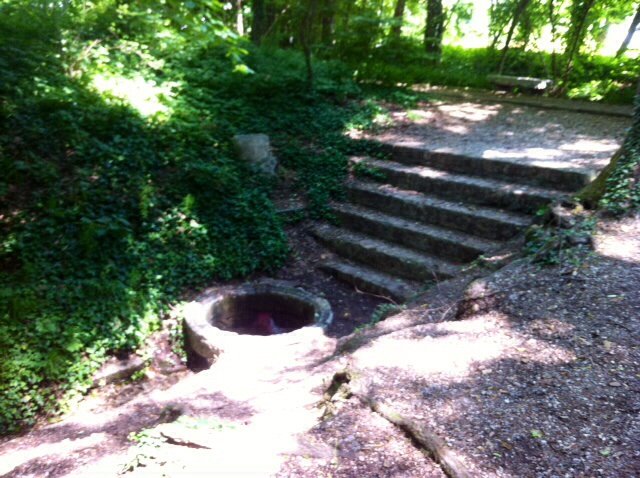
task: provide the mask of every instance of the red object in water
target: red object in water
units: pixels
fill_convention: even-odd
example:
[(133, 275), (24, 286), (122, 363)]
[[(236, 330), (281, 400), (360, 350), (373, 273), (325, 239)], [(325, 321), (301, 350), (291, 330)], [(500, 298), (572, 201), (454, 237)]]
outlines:
[(257, 314), (256, 319), (254, 323), (254, 327), (256, 334), (261, 335), (269, 335), (280, 334), (286, 332), (286, 330), (276, 324), (270, 313), (265, 312), (261, 312)]
[(256, 320), (254, 324), (256, 332), (261, 335), (270, 335), (274, 334), (275, 330), (275, 324), (270, 313), (262, 312), (257, 314)]

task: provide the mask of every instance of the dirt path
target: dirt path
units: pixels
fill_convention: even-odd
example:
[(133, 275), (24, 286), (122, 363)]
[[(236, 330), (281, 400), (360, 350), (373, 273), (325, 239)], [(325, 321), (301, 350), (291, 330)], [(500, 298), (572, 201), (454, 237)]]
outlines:
[[(633, 477), (639, 472), (640, 400), (640, 218), (601, 225), (595, 252), (580, 263), (542, 269), (523, 260), (469, 285), (470, 277), (441, 284), (405, 312), (348, 337), (336, 340), (310, 328), (279, 337), (240, 337), (211, 369), (195, 374), (180, 372), (161, 385), (151, 382), (114, 388), (111, 393), (88, 398), (66, 419), (0, 445), (0, 472), (9, 477), (108, 476), (189, 476), (205, 472), (210, 476), (295, 476), (372, 477), (383, 476), (444, 477), (444, 471), (419, 443), (370, 407), (372, 402), (385, 405), (395, 415), (438, 437), (469, 476), (592, 476)], [(344, 371), (350, 371), (349, 379), (331, 382)], [(136, 445), (127, 438), (136, 432), (142, 443)]]
[[(273, 337), (240, 336), (211, 368), (197, 374), (175, 367), (153, 369), (146, 381), (106, 387), (85, 398), (61, 422), (39, 427), (22, 436), (0, 442), (0, 477), (121, 476), (213, 476), (350, 477), (537, 476), (586, 476), (629, 477), (640, 475), (640, 233), (640, 218), (601, 224), (594, 253), (580, 262), (542, 269), (523, 260), (473, 283), (474, 275), (439, 284), (404, 312), (346, 337), (354, 328), (367, 323), (375, 306), (384, 301), (355, 292), (312, 271), (325, 252), (304, 234), (304, 225), (289, 231), (297, 252), (276, 277), (294, 281), (332, 301), (337, 321), (326, 333), (311, 328)], [(395, 126), (381, 133), (465, 153), (599, 168), (620, 142), (626, 119), (468, 102), (441, 102), (411, 114), (398, 109), (393, 112)], [(415, 437), (391, 422), (407, 423), (439, 439), (464, 472), (454, 475)], [(386, 406), (387, 416), (372, 404)]]
[[(458, 460), (466, 477), (567, 476), (634, 477), (640, 472), (640, 341), (640, 218), (601, 225), (595, 253), (579, 263), (544, 269), (522, 260), (469, 286), (457, 305), (456, 320), (416, 323), (416, 309), (391, 318), (361, 336), (349, 358), (348, 369), (353, 377), (353, 406), (363, 407), (362, 401), (385, 404), (395, 415), (440, 438)], [(317, 431), (329, 440), (332, 434), (323, 432), (325, 425), (319, 425)], [(429, 316), (428, 306), (421, 315)]]

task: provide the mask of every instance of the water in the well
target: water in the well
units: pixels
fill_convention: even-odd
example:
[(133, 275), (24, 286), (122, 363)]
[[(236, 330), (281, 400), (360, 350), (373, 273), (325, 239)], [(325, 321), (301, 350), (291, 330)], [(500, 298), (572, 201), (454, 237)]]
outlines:
[(234, 316), (224, 321), (227, 325), (226, 329), (242, 334), (266, 336), (282, 334), (290, 332), (300, 327), (300, 319), (281, 312), (259, 311), (253, 311), (241, 315), (242, 317)]

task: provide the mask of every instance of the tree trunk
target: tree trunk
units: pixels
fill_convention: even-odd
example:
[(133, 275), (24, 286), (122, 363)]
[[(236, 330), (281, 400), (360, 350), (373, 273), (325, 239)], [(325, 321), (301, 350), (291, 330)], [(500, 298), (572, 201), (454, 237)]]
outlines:
[(516, 5), (507, 37), (502, 51), (500, 65), (499, 63), (498, 73), (501, 74), (503, 73), (506, 61), (507, 53), (516, 27), (522, 14), (526, 9), (530, 2), (530, 0), (520, 0)]
[(439, 61), (442, 50), (442, 40), (444, 32), (444, 11), (442, 3), (442, 0), (427, 0), (427, 12), (425, 34), (425, 51), (433, 56), (435, 61)]
[[(493, 34), (491, 43), (489, 49), (494, 52), (498, 43), (502, 35), (505, 28), (509, 22), (509, 19), (506, 19), (502, 25), (498, 25), (496, 20), (496, 26)], [(491, 6), (489, 10), (489, 17), (491, 20), (491, 22), (494, 22), (495, 12), (497, 5), (500, 2), (496, 0), (491, 0)], [(491, 35), (491, 28), (489, 32)]]
[(263, 36), (267, 36), (271, 34), (269, 33), (274, 30), (278, 17), (278, 8), (273, 0), (266, 0), (265, 13), (266, 18), (265, 23), (265, 32)]
[(322, 12), (321, 25), (321, 40), (322, 44), (327, 45), (331, 43), (333, 37), (335, 18), (335, 0), (323, 0)]
[[(610, 162), (599, 174), (595, 180), (578, 193), (579, 200), (588, 207), (596, 208), (607, 190), (608, 180), (615, 171), (621, 162), (624, 164), (628, 159), (629, 155), (636, 154), (640, 145), (640, 81), (638, 81), (635, 99), (635, 105), (633, 123), (631, 128), (628, 133), (622, 146), (613, 156)], [(637, 175), (637, 171), (630, 173)], [(636, 175), (635, 182), (639, 181)]]
[(502, 31), (500, 30), (498, 30), (493, 37), (489, 48), (490, 50), (495, 51), (498, 42), (502, 33)]
[(574, 0), (572, 11), (571, 17), (572, 23), (567, 35), (568, 37), (567, 47), (565, 53), (565, 67), (562, 79), (563, 85), (566, 85), (573, 67), (573, 62), (582, 42), (584, 38), (584, 32), (589, 12), (595, 3), (595, 0)]
[(551, 77), (555, 80), (558, 74), (557, 59), (557, 55), (555, 47), (555, 43), (557, 34), (557, 17), (556, 19), (554, 0), (548, 0), (548, 6), (549, 22), (551, 26), (552, 45), (551, 60)]
[(640, 3), (637, 10), (627, 34), (616, 54), (616, 58), (622, 56), (625, 52), (634, 35), (637, 30), (640, 23)]
[(312, 51), (311, 47), (313, 24), (316, 13), (318, 0), (307, 0), (304, 10), (300, 30), (300, 40), (304, 55), (307, 75), (307, 81), (309, 89), (312, 90), (314, 86), (314, 74), (312, 60)]
[(355, 2), (349, 1), (348, 0), (346, 8), (343, 11), (343, 15), (341, 15), (343, 18), (341, 23), (342, 25), (341, 31), (348, 31), (350, 23), (352, 12), (353, 7)]
[(236, 16), (236, 28), (238, 35), (243, 36), (245, 31), (244, 26), (243, 5), (242, 0), (236, 0), (235, 4)]
[(267, 30), (267, 23), (266, 4), (265, 0), (252, 0), (252, 12), (253, 16), (252, 20), (251, 41), (258, 46), (262, 41), (264, 35)]
[(391, 38), (396, 39), (400, 38), (403, 21), (404, 17), (404, 13), (406, 4), (406, 0), (397, 0), (396, 3), (393, 18), (393, 22), (390, 33)]

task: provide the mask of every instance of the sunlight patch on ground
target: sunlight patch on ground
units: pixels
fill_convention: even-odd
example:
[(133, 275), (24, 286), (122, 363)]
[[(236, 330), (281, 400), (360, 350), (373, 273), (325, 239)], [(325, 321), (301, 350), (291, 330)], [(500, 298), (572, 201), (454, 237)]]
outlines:
[[(489, 149), (485, 150), (482, 155), (483, 158), (492, 159), (526, 159), (531, 158), (541, 160), (553, 159), (561, 155), (557, 150), (546, 148), (525, 148), (520, 150), (514, 150), (504, 151)], [(544, 165), (548, 166), (549, 163), (545, 162)], [(567, 164), (565, 163), (557, 162), (560, 164)]]
[(492, 105), (469, 103), (462, 103), (460, 104), (443, 104), (437, 106), (437, 110), (446, 114), (450, 117), (472, 122), (481, 122), (486, 121), (498, 114), (503, 106), (498, 104)]
[(517, 334), (512, 330), (503, 331), (496, 327), (496, 322), (508, 325), (508, 317), (502, 314), (494, 314), (458, 322), (445, 323), (429, 326), (422, 332), (418, 326), (414, 331), (415, 338), (407, 334), (392, 334), (378, 340), (375, 347), (361, 349), (356, 353), (359, 366), (367, 368), (388, 367), (389, 357), (393, 357), (393, 366), (401, 369), (408, 370), (423, 376), (436, 377), (446, 381), (454, 381), (465, 380), (472, 376), (479, 364), (489, 364), (499, 360), (518, 359), (520, 349), (537, 350), (540, 363), (549, 364), (567, 363), (576, 359), (572, 352), (532, 338), (528, 336)]
[(603, 139), (594, 140), (588, 139), (579, 139), (572, 143), (563, 144), (559, 146), (559, 149), (565, 151), (572, 151), (584, 153), (601, 152), (611, 152), (612, 154), (619, 148), (619, 144), (609, 140)]
[(47, 443), (31, 448), (21, 450), (13, 451), (0, 457), (0, 475), (4, 475), (19, 466), (30, 461), (43, 457), (67, 455), (82, 449), (95, 446), (104, 441), (108, 436), (104, 433), (93, 433), (88, 436), (82, 438), (74, 439), (67, 438), (59, 442)]
[(595, 245), (597, 253), (603, 256), (635, 263), (640, 263), (640, 217), (626, 219), (618, 223), (613, 223), (609, 228), (614, 230), (608, 230), (601, 234), (596, 235)]
[(139, 75), (133, 78), (128, 78), (117, 75), (100, 73), (93, 76), (91, 83), (94, 88), (101, 94), (107, 94), (120, 99), (127, 103), (143, 117), (151, 117), (164, 118), (169, 117), (172, 111), (168, 104), (174, 96), (174, 90), (178, 85), (174, 82), (169, 82), (159, 85), (154, 81), (146, 79)]
[(484, 122), (497, 115), (501, 109), (501, 105), (483, 105), (470, 103), (452, 104), (439, 104), (435, 103), (428, 109), (419, 110), (415, 109), (404, 112), (398, 112), (393, 115), (395, 119), (405, 119), (417, 124), (428, 124), (438, 119), (438, 117), (446, 116), (460, 121), (460, 124), (446, 125), (445, 130), (458, 129), (459, 131), (453, 131), (454, 132), (463, 134), (469, 132), (468, 127), (463, 123), (471, 123)]

